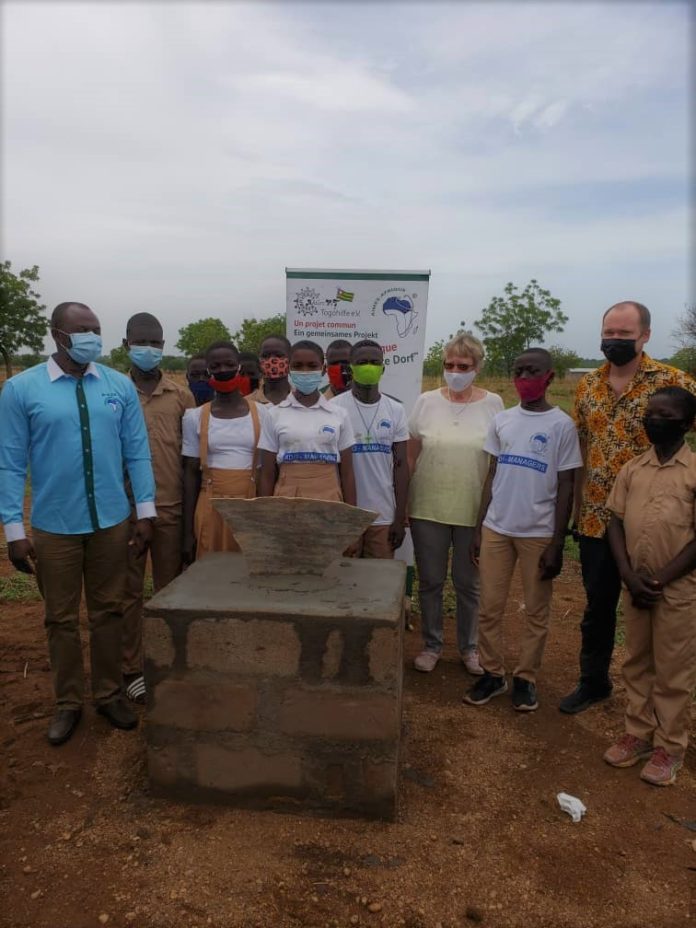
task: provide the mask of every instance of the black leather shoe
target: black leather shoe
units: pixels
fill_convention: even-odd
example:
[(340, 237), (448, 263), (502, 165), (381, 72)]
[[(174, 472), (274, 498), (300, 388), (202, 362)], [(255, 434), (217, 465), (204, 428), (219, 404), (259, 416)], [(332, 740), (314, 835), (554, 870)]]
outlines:
[(77, 727), (82, 715), (82, 709), (57, 709), (55, 714), (52, 720), (47, 734), (48, 740), (53, 746), (58, 746), (66, 742), (70, 739)]
[(573, 692), (562, 699), (559, 705), (559, 710), (564, 713), (569, 714), (576, 714), (584, 711), (594, 704), (610, 697), (612, 693), (612, 689), (611, 685), (600, 690), (590, 687), (584, 683), (580, 683)]
[(124, 730), (130, 730), (136, 727), (138, 723), (138, 718), (128, 707), (120, 697), (107, 703), (97, 705), (97, 712), (105, 716), (113, 727)]

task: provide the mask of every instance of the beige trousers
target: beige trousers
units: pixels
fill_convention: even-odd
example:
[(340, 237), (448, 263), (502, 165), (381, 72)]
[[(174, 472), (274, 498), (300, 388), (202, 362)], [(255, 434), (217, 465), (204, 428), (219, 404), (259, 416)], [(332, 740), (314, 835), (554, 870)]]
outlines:
[(503, 535), (483, 527), (479, 566), (480, 574), (479, 643), (480, 663), (487, 672), (500, 676), (505, 675), (503, 632), (504, 615), (515, 565), (519, 560), (525, 607), (525, 623), (519, 647), (519, 658), (513, 674), (534, 684), (540, 668), (548, 631), (553, 582), (539, 580), (539, 558), (552, 539), (547, 537), (522, 538)]
[(641, 610), (634, 607), (627, 591), (623, 595), (626, 657), (623, 670), (628, 702), (625, 719), (626, 731), (633, 736), (650, 742), (656, 747), (662, 746), (670, 755), (683, 757), (687, 747), (692, 697), (696, 684), (696, 622), (693, 584), (678, 582), (665, 590), (665, 599), (649, 610)]

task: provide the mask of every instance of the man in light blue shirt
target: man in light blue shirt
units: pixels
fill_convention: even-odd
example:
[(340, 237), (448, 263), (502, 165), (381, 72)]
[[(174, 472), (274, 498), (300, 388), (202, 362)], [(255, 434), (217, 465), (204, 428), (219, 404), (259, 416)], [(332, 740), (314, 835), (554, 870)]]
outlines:
[[(116, 728), (134, 729), (138, 721), (121, 697), (121, 662), (123, 603), (129, 556), (143, 557), (151, 538), (155, 491), (147, 433), (137, 393), (129, 378), (94, 362), (102, 353), (99, 319), (84, 303), (61, 303), (51, 315), (51, 333), (58, 349), (49, 360), (8, 379), (0, 395), (0, 512), (11, 562), (19, 570), (35, 574), (45, 602), (45, 620), (57, 708), (47, 736), (54, 746), (70, 739), (80, 719), (84, 694), (84, 677), (79, 629), (79, 608), (83, 582), (89, 620), (92, 691), (97, 708)], [(24, 490), (28, 472), (31, 480), (31, 539), (27, 537), (23, 519)], [(124, 470), (129, 474), (138, 516), (132, 533), (129, 527), (130, 506), (124, 484)]]

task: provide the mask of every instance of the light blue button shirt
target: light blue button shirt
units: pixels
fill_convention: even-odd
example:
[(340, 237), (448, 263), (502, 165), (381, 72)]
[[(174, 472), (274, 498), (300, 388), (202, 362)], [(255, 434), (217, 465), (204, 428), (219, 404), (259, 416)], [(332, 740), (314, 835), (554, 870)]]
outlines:
[(155, 489), (148, 438), (141, 406), (133, 383), (124, 375), (101, 365), (89, 364), (82, 380), (88, 415), (78, 407), (77, 379), (64, 373), (52, 358), (46, 363), (40, 364), (13, 377), (6, 382), (0, 394), (0, 516), (8, 542), (24, 538), (23, 507), (26, 476), (30, 473), (32, 501), (31, 525), (41, 530), (59, 534), (84, 534), (95, 530), (87, 493), (93, 493), (98, 528), (109, 528), (129, 517), (130, 506), (124, 485), (124, 469), (128, 471), (139, 518), (155, 516)]

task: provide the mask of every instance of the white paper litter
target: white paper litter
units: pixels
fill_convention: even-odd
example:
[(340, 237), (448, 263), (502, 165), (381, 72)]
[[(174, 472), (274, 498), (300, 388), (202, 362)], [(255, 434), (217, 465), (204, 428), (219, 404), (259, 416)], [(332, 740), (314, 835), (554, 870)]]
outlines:
[(580, 799), (563, 792), (556, 795), (560, 809), (570, 815), (574, 823), (580, 822), (587, 809)]

